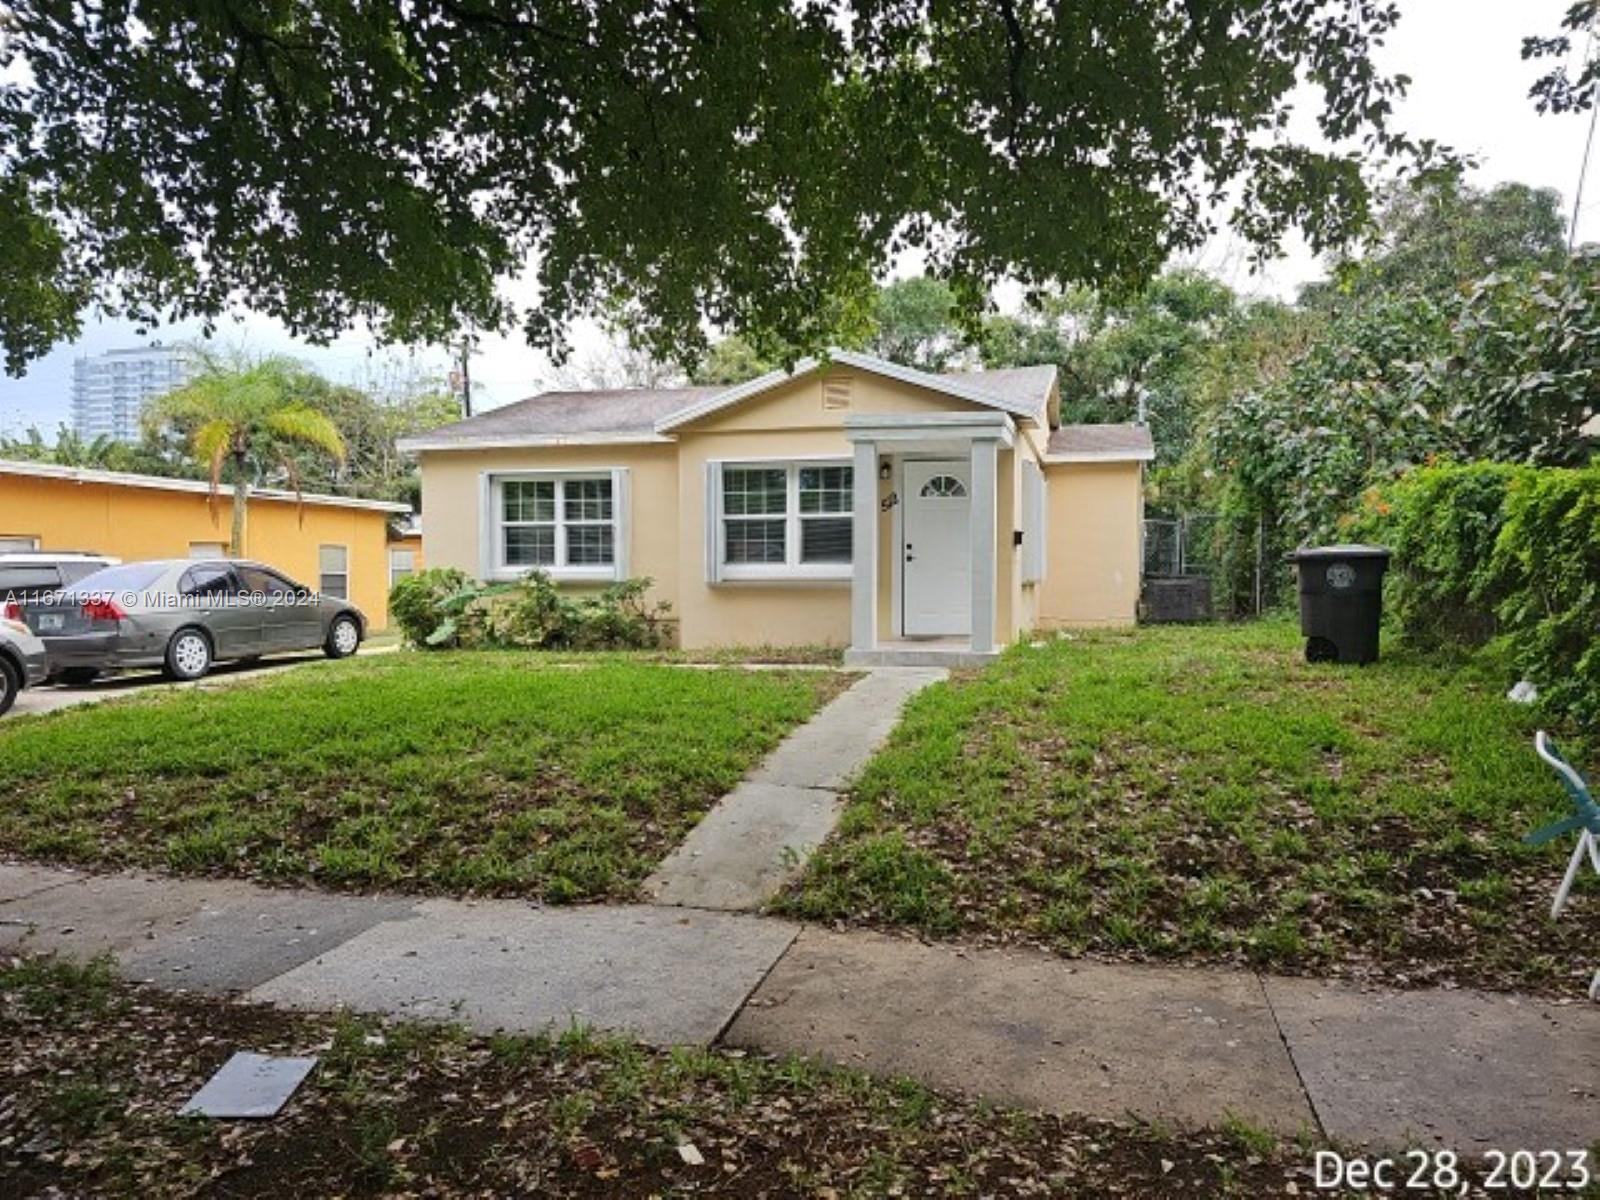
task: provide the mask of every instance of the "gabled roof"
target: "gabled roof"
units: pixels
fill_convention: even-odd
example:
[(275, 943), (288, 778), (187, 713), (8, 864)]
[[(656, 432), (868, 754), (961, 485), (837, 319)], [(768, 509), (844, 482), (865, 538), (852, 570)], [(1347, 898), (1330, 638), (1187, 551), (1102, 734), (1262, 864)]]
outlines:
[[(828, 364), (847, 366), (917, 386), (1040, 423), (1041, 427), (1048, 424), (1048, 399), (1054, 384), (1055, 367), (1045, 366), (1002, 371), (932, 374), (866, 354), (837, 350), (829, 356)], [(656, 432), (667, 433), (704, 416), (720, 411), (783, 385), (824, 365), (822, 360), (810, 357), (799, 360), (792, 369), (779, 369), (706, 398), (656, 422)]]
[[(210, 482), (66, 466), (28, 461), (0, 460), (0, 477), (9, 475), (60, 480), (85, 485), (90, 484), (204, 494), (210, 494)], [(412, 510), (409, 504), (377, 500), (306, 492), (299, 496), (290, 490), (251, 487), (248, 494), (250, 500), (281, 501), (311, 506), (359, 509), (395, 514), (409, 514)], [(220, 484), (217, 495), (231, 497), (233, 493), (232, 485)]]
[[(402, 452), (417, 451), (669, 441), (672, 431), (693, 420), (768, 391), (822, 365), (818, 359), (804, 359), (791, 371), (775, 371), (754, 380), (731, 386), (651, 388), (547, 392), (398, 442)], [(1052, 416), (1050, 398), (1055, 388), (1056, 369), (1049, 365), (990, 371), (930, 374), (863, 354), (837, 351), (829, 361), (916, 385), (1032, 421), (1045, 429)]]
[(1086, 462), (1149, 461), (1155, 458), (1155, 448), (1149, 429), (1145, 426), (1133, 424), (1080, 424), (1063, 426), (1051, 432), (1044, 457), (1044, 462)]

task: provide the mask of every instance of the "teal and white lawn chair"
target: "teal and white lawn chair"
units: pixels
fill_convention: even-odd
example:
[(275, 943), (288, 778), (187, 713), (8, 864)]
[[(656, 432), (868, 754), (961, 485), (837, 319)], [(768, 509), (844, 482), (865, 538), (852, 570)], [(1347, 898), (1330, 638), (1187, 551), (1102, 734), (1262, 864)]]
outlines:
[[(1563, 759), (1545, 732), (1541, 730), (1535, 736), (1535, 751), (1556, 773), (1576, 809), (1573, 814), (1525, 836), (1524, 843), (1533, 846), (1542, 845), (1574, 831), (1580, 835), (1551, 907), (1551, 918), (1559, 916), (1566, 904), (1575, 881), (1586, 860), (1596, 873), (1600, 876), (1600, 806), (1593, 798), (1586, 782), (1576, 769)], [(1600, 971), (1597, 972), (1589, 990), (1590, 998), (1600, 1002)]]

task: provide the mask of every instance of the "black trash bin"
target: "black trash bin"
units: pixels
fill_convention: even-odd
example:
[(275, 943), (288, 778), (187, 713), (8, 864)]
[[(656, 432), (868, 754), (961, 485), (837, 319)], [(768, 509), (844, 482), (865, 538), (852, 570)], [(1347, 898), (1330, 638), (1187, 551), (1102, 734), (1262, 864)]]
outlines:
[(1382, 582), (1392, 553), (1388, 547), (1369, 545), (1336, 545), (1298, 549), (1287, 557), (1297, 565), (1302, 633), (1307, 637), (1305, 653), (1308, 662), (1371, 663), (1379, 658), (1379, 634), (1382, 612)]

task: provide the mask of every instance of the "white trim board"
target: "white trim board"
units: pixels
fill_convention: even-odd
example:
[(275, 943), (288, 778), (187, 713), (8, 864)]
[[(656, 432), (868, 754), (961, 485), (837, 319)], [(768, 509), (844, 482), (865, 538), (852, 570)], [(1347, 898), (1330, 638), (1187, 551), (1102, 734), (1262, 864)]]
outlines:
[[(209, 494), (213, 491), (209, 482), (0, 459), (0, 475), (50, 479), (81, 484), (183, 492), (193, 494)], [(250, 500), (278, 501), (324, 507), (341, 507), (397, 514), (411, 514), (411, 506), (399, 503), (307, 492), (299, 496), (285, 489), (251, 487), (248, 493)], [(233, 497), (233, 485), (221, 484), (216, 489), (217, 496)]]
[(807, 357), (797, 361), (792, 369), (779, 369), (716, 394), (658, 420), (655, 426), (657, 434), (669, 433), (693, 421), (774, 389), (827, 366), (847, 366), (1031, 420), (1038, 420), (1043, 414), (1045, 399), (1037, 404), (1019, 402), (971, 385), (886, 361), (873, 356), (849, 351), (834, 351), (825, 359)]

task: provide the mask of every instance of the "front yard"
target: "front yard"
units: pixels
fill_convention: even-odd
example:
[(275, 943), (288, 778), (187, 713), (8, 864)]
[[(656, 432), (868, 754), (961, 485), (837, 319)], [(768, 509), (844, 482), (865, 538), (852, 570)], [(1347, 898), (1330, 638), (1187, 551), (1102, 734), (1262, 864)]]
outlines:
[(95, 866), (138, 866), (328, 885), (524, 895), (554, 901), (625, 898), (700, 816), (779, 740), (850, 681), (834, 671), (703, 670), (616, 660), (561, 664), (534, 654), (405, 654), (314, 665), (225, 690), (176, 692), (0, 725), (0, 774), (8, 793), (0, 812), (0, 853)]
[[(737, 1052), (651, 1049), (574, 1030), (558, 1038), (472, 1038), (452, 1028), (389, 1024), (348, 1016), (312, 1016), (116, 983), (103, 967), (74, 967), (44, 959), (0, 960), (0, 1052), (6, 1063), (6, 1086), (0, 1094), (0, 1171), (9, 1195), (129, 1196), (586, 1196), (715, 1194), (745, 1196), (1097, 1195), (1103, 1196), (1311, 1194), (1310, 1151), (1241, 1125), (1196, 1131), (1028, 1114), (931, 1092), (917, 1085)], [(320, 1055), (319, 1065), (276, 1119), (241, 1122), (179, 1118), (177, 1109), (235, 1049)]]
[(965, 675), (916, 697), (890, 744), (865, 771), (839, 829), (777, 908), (813, 920), (907, 928), (927, 936), (1031, 943), (1069, 954), (1254, 963), (1272, 970), (1362, 976), (1404, 986), (1445, 982), (1582, 994), (1600, 946), (1600, 888), (1583, 884), (1558, 923), (1546, 912), (1571, 842), (1530, 852), (1518, 843), (1523, 833), (1563, 811), (1560, 789), (1531, 751), (1532, 719), (1500, 698), (1504, 684), (1393, 655), (1369, 668), (1307, 666), (1294, 627), (1273, 622), (1243, 627), (1167, 628), (1079, 636), (1014, 650), (988, 671)]

